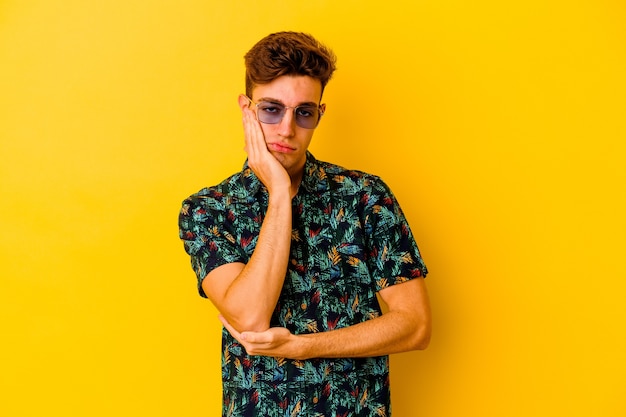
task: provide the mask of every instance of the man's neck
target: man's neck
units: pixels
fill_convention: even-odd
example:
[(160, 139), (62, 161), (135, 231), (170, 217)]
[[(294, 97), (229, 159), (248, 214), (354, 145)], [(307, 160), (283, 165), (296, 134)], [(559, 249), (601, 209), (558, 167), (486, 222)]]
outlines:
[(290, 193), (292, 198), (296, 196), (303, 178), (304, 166), (298, 173), (294, 175), (290, 175), (291, 181), (291, 191)]

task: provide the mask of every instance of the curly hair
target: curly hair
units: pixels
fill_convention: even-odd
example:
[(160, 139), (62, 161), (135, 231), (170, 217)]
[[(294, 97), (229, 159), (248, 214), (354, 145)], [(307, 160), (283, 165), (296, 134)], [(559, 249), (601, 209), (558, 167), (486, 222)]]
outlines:
[(253, 88), (257, 85), (266, 84), (283, 75), (301, 75), (308, 76), (321, 81), (322, 93), (336, 68), (336, 57), (332, 51), (309, 34), (298, 32), (290, 32), (286, 31), (271, 34), (262, 39), (251, 48), (244, 57), (246, 70), (246, 95), (251, 96)]

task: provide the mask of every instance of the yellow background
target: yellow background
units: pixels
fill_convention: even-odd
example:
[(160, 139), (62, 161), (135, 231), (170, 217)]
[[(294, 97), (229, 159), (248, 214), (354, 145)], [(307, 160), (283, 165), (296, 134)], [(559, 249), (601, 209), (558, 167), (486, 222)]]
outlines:
[(219, 325), (214, 308), (195, 293), (195, 279), (177, 235), (177, 214), (182, 198), (239, 170), (245, 156), (236, 97), (243, 89), (243, 54), (263, 35), (284, 29), (310, 32), (336, 50), (339, 68), (325, 95), (328, 110), (310, 148), (318, 158), (376, 173), (389, 183), (404, 208), (431, 273), (427, 281), (433, 302), (434, 334), (429, 350), (398, 355), (392, 359), (392, 386), (395, 416), (626, 416), (625, 256), (626, 7), (622, 1), (597, 0), (549, 1), (331, 1), (289, 2), (165, 1), (3, 0), (0, 4), (0, 416), (217, 416), (220, 408)]

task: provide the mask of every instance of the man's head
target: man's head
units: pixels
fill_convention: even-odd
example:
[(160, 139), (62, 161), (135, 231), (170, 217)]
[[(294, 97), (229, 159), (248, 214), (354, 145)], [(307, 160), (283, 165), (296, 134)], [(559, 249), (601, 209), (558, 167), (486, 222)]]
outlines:
[(245, 55), (246, 73), (246, 95), (239, 95), (238, 102), (245, 117), (247, 111), (253, 110), (263, 132), (263, 138), (270, 153), (281, 163), (293, 180), (301, 179), (306, 159), (306, 153), (316, 127), (327, 106), (321, 103), (323, 90), (335, 69), (335, 55), (308, 34), (290, 32), (280, 32), (268, 36), (261, 40)]
[(332, 51), (323, 45), (310, 35), (298, 32), (278, 32), (267, 36), (254, 45), (245, 56), (246, 78), (246, 95), (252, 97), (252, 90), (259, 85), (267, 84), (279, 77), (285, 75), (295, 75), (308, 76), (317, 80), (321, 83), (321, 91), (323, 92), (335, 69), (336, 58)]

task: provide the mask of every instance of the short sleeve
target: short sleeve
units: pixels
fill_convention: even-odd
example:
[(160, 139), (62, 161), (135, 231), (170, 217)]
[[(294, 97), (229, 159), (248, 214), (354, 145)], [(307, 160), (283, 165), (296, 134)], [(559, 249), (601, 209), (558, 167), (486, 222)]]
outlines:
[(209, 196), (196, 196), (184, 200), (179, 215), (179, 237), (183, 242), (185, 250), (191, 257), (191, 265), (197, 277), (197, 283), (199, 294), (203, 297), (207, 297), (202, 288), (202, 282), (208, 273), (219, 266), (234, 262), (247, 262), (247, 256), (241, 247), (237, 245), (234, 236), (223, 227), (226, 223), (225, 212), (220, 202)]
[(366, 232), (368, 236), (368, 265), (371, 275), (375, 279), (377, 291), (415, 278), (424, 278), (428, 272), (408, 223), (395, 197), (389, 188), (381, 179), (377, 178), (367, 190), (371, 194), (362, 200), (367, 201), (366, 212)]

